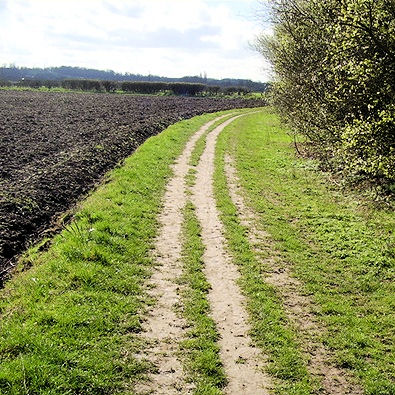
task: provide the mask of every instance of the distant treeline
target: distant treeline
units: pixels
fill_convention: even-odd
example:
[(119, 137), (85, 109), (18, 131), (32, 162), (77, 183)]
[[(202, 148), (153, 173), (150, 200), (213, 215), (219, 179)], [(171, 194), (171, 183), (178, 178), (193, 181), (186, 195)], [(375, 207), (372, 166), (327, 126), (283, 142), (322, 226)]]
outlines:
[(263, 92), (267, 90), (269, 83), (264, 83), (256, 82), (246, 79), (216, 79), (199, 76), (187, 76), (180, 78), (171, 78), (152, 75), (145, 75), (125, 73), (117, 73), (111, 70), (106, 71), (67, 66), (44, 68), (32, 68), (18, 67), (12, 65), (0, 67), (0, 80), (16, 82), (23, 80), (37, 80), (41, 81), (46, 80), (52, 81), (73, 80), (77, 80), (81, 79), (86, 80), (114, 81), (119, 82), (127, 81), (144, 82), (179, 83), (184, 83), (201, 84), (209, 86), (217, 86), (221, 88), (243, 88), (248, 91), (259, 92)]
[(199, 83), (177, 82), (126, 81), (121, 82), (108, 80), (72, 79), (59, 81), (55, 80), (22, 79), (21, 81), (15, 82), (0, 80), (0, 86), (8, 86), (38, 88), (44, 87), (49, 89), (58, 88), (87, 91), (106, 92), (110, 92), (121, 91), (131, 93), (149, 94), (168, 93), (178, 95), (194, 96), (199, 95), (234, 95), (232, 94), (244, 95), (251, 92), (248, 88), (237, 86), (223, 87)]

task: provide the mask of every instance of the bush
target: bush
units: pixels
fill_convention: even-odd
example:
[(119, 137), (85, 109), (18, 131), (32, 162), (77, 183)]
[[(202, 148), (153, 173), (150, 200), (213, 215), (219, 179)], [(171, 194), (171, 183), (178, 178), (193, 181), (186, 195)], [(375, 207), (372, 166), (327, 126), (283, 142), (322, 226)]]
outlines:
[(248, 88), (237, 86), (231, 86), (223, 89), (223, 91), (225, 94), (232, 95), (236, 94), (240, 95), (244, 95), (251, 92)]
[(18, 82), (18, 85), (22, 87), (39, 88), (42, 86), (43, 86), (43, 81), (39, 80), (31, 79), (23, 79)]
[(211, 86), (213, 85), (207, 85), (205, 91), (210, 95), (218, 95), (218, 92), (219, 94), (221, 88), (220, 87), (220, 86), (215, 85)]
[(121, 89), (125, 92), (131, 92), (143, 94), (153, 94), (168, 90), (169, 89), (168, 84), (163, 82), (137, 81), (126, 81), (121, 83)]
[(72, 79), (62, 80), (62, 87), (65, 89), (72, 89), (74, 90), (81, 89), (80, 86), (80, 80)]
[(169, 87), (172, 92), (177, 95), (194, 96), (204, 91), (206, 87), (204, 84), (198, 83), (191, 83), (175, 82), (169, 84)]
[(43, 80), (42, 82), (42, 86), (44, 86), (49, 89), (54, 88), (62, 87), (61, 86), (61, 81), (53, 80)]
[(376, 184), (389, 185), (395, 182), (395, 129), (394, 100), (395, 62), (395, 2), (387, 0), (273, 0), (274, 37), (261, 37), (256, 44), (258, 48), (272, 63), (277, 76), (272, 93), (274, 102), (283, 117), (291, 126), (296, 133), (302, 133), (312, 144), (325, 166), (340, 171), (352, 180), (367, 180)]
[(102, 86), (101, 81), (97, 80), (81, 79), (70, 79), (62, 81), (62, 87), (66, 89), (76, 90), (91, 91), (98, 91), (98, 92), (102, 90)]
[(121, 89), (126, 92), (131, 92), (145, 94), (155, 94), (160, 92), (171, 91), (176, 95), (194, 96), (206, 90), (207, 86), (203, 84), (197, 83), (188, 83), (180, 82), (168, 83), (164, 82), (136, 81), (127, 81), (121, 83)]
[(102, 86), (106, 92), (115, 92), (118, 88), (119, 84), (115, 81), (108, 80), (104, 80), (102, 81), (101, 82)]
[(11, 82), (6, 80), (1, 80), (0, 78), (0, 87), (7, 87), (12, 86), (12, 83)]

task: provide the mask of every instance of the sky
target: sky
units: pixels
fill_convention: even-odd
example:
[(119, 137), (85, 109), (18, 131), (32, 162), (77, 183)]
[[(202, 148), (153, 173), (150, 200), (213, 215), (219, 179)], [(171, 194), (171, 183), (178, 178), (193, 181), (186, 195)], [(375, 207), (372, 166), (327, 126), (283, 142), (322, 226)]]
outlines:
[(260, 0), (0, 0), (0, 65), (14, 64), (18, 66), (33, 67), (75, 66), (146, 75), (150, 74), (171, 77), (206, 74), (210, 78), (242, 78), (265, 82), (270, 79), (270, 67), (259, 53), (250, 48), (256, 36), (262, 33), (270, 34), (271, 26), (261, 17), (265, 12), (265, 4)]

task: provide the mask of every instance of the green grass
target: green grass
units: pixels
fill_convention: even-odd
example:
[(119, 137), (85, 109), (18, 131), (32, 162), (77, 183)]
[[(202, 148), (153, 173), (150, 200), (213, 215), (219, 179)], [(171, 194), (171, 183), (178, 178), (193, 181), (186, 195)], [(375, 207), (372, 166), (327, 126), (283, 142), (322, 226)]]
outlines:
[[(381, 209), (360, 201), (355, 195), (343, 193), (318, 170), (316, 162), (295, 157), (290, 138), (280, 126), (278, 118), (268, 110), (264, 113), (242, 118), (230, 126), (221, 138), (219, 156), (226, 147), (233, 147), (239, 176), (249, 203), (258, 214), (260, 223), (271, 235), (282, 260), (288, 264), (293, 274), (304, 284), (305, 292), (314, 298), (317, 317), (327, 329), (322, 338), (325, 345), (335, 356), (334, 363), (356, 375), (366, 394), (377, 395), (395, 394), (395, 352), (394, 347), (395, 319), (394, 315), (395, 307), (394, 273), (395, 263), (395, 216), (393, 211)], [(235, 216), (234, 210), (224, 192), (222, 177), (217, 173), (217, 193), (232, 246), (239, 245), (238, 259), (244, 264), (247, 247), (242, 248), (242, 231)], [(254, 327), (256, 339), (263, 338), (265, 343), (277, 333), (277, 328), (268, 336), (258, 333)], [(252, 301), (257, 299), (258, 288), (248, 292)], [(262, 325), (266, 318), (253, 315), (253, 321)], [(223, 167), (219, 161), (217, 168)], [(259, 276), (258, 268), (255, 275)]]
[(248, 241), (247, 230), (240, 222), (236, 208), (229, 195), (226, 178), (224, 172), (224, 154), (229, 145), (229, 129), (234, 129), (234, 125), (248, 122), (249, 127), (254, 124), (252, 120), (257, 118), (256, 114), (240, 118), (230, 125), (225, 130), (219, 137), (216, 149), (214, 184), (215, 195), (220, 213), (220, 217), (225, 227), (225, 237), (227, 238), (231, 254), (238, 265), (241, 274), (240, 285), (247, 299), (248, 309), (250, 314), (252, 330), (251, 334), (256, 344), (263, 349), (264, 353), (268, 356), (268, 372), (275, 377), (275, 393), (287, 395), (293, 394), (297, 395), (315, 393), (318, 387), (316, 382), (311, 378), (307, 370), (297, 342), (297, 335), (288, 321), (283, 308), (281, 300), (274, 287), (267, 284), (263, 280), (265, 269), (257, 259)]
[(186, 286), (182, 293), (183, 307), (183, 313), (189, 326), (186, 340), (182, 342), (181, 348), (189, 375), (189, 379), (196, 384), (195, 394), (222, 394), (221, 389), (226, 385), (226, 380), (219, 354), (219, 348), (217, 341), (219, 336), (213, 320), (209, 315), (210, 308), (207, 296), (210, 286), (203, 272), (204, 265), (203, 261), (204, 245), (200, 236), (201, 232), (201, 227), (195, 214), (195, 208), (192, 203), (188, 202), (184, 210), (183, 239), (183, 254), (184, 272), (180, 282)]
[(0, 394), (7, 394), (94, 394), (125, 393), (132, 383), (142, 377), (149, 367), (132, 356), (144, 345), (138, 343), (136, 333), (140, 331), (140, 318), (147, 304), (152, 303), (144, 293), (143, 283), (150, 275), (153, 263), (148, 252), (152, 249), (158, 226), (156, 218), (161, 208), (161, 201), (166, 183), (171, 175), (170, 166), (181, 152), (188, 138), (202, 125), (218, 115), (210, 114), (177, 123), (158, 136), (151, 138), (126, 160), (123, 166), (111, 172), (106, 182), (87, 199), (76, 213), (74, 221), (60, 234), (56, 236), (48, 251), (41, 253), (34, 249), (24, 257), (24, 264), (33, 265), (30, 270), (17, 274), (0, 293)]
[[(322, 340), (335, 357), (334, 363), (357, 376), (367, 395), (389, 395), (395, 393), (394, 376), (394, 309), (395, 213), (360, 203), (354, 196), (341, 194), (318, 170), (315, 162), (295, 157), (289, 136), (281, 128), (276, 116), (265, 110), (263, 114), (250, 115), (236, 120), (219, 137), (216, 156), (215, 189), (231, 250), (241, 271), (241, 286), (248, 300), (253, 339), (268, 355), (270, 372), (276, 379), (276, 392), (280, 394), (310, 394), (319, 392), (319, 384), (307, 372), (305, 357), (299, 348), (297, 335), (285, 316), (277, 290), (263, 281), (266, 269), (259, 264), (248, 242), (245, 228), (240, 224), (236, 209), (230, 199), (222, 169), (224, 151), (230, 151), (235, 155), (237, 169), (248, 202), (258, 215), (260, 224), (271, 234), (277, 254), (304, 285), (304, 291), (313, 297), (316, 317), (328, 331), (323, 331)], [(103, 185), (81, 204), (72, 223), (54, 239), (48, 251), (42, 252), (39, 245), (29, 251), (23, 259), (23, 265), (31, 268), (16, 275), (0, 293), (0, 394), (105, 394), (130, 393), (134, 383), (144, 377), (150, 367), (133, 356), (144, 347), (136, 334), (141, 330), (140, 321), (147, 306), (154, 302), (145, 295), (144, 284), (154, 266), (149, 254), (158, 228), (157, 218), (166, 183), (171, 175), (170, 166), (181, 152), (187, 140), (201, 125), (218, 115), (210, 114), (180, 122), (145, 143), (122, 166), (112, 171)], [(191, 379), (197, 384), (197, 394), (219, 393), (226, 380), (219, 360), (215, 327), (208, 315), (209, 308), (206, 298), (208, 284), (203, 275), (201, 261), (203, 250), (199, 227), (192, 204), (185, 208), (184, 241), (184, 281), (188, 288), (183, 295), (185, 315), (190, 325), (189, 338), (182, 345)], [(205, 141), (202, 137), (192, 163), (204, 149)]]

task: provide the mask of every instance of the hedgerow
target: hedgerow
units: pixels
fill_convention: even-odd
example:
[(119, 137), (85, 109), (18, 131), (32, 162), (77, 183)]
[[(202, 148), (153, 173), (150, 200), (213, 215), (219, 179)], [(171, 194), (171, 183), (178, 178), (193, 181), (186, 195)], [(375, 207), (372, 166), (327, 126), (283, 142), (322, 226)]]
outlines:
[(251, 92), (251, 89), (241, 86), (225, 86), (211, 85), (199, 83), (183, 82), (138, 81), (115, 81), (111, 80), (79, 79), (51, 80), (28, 78), (15, 82), (0, 80), (0, 87), (18, 87), (38, 89), (43, 88), (62, 88), (68, 90), (76, 90), (100, 92), (108, 92), (112, 93), (118, 90), (126, 93), (149, 94), (170, 93), (175, 95), (190, 96), (196, 96), (239, 95), (245, 95)]
[(259, 37), (257, 44), (258, 49), (272, 62), (276, 76), (273, 99), (276, 106), (295, 132), (305, 136), (325, 167), (339, 172), (353, 183), (366, 182), (385, 192), (395, 192), (395, 122), (394, 94), (395, 68), (395, 3), (391, 0), (273, 0), (273, 19), (275, 30), (274, 37)]

